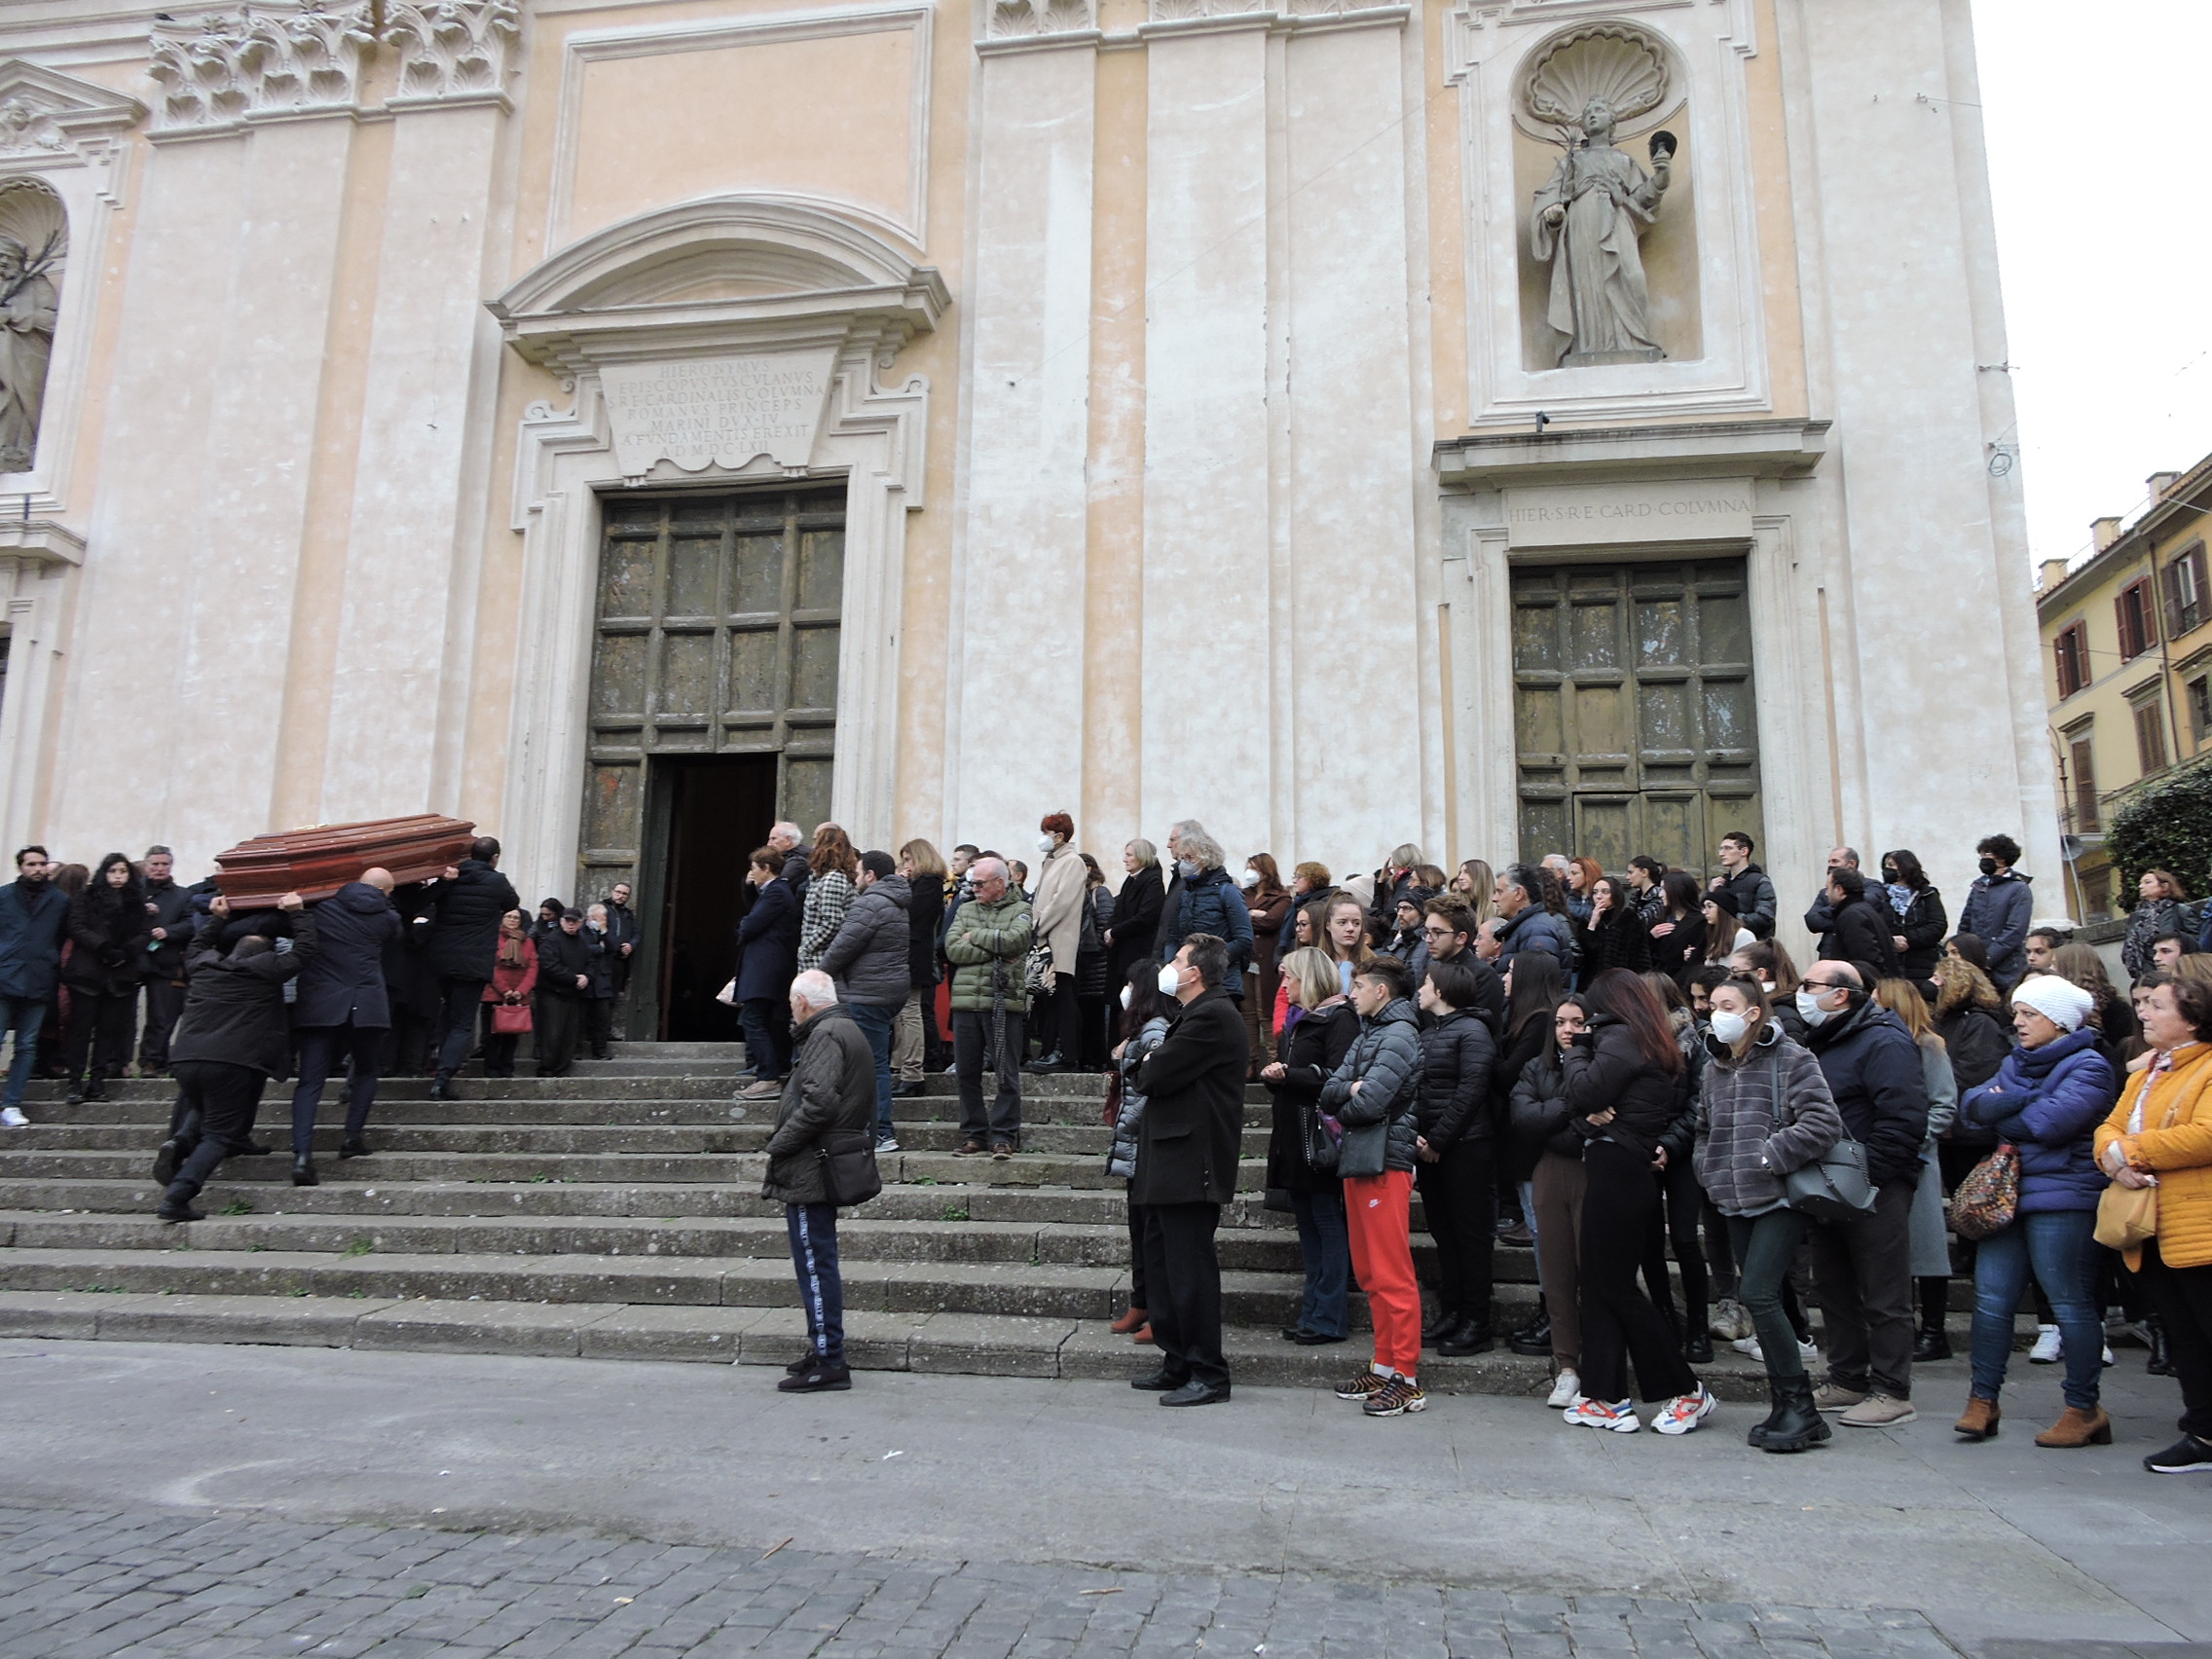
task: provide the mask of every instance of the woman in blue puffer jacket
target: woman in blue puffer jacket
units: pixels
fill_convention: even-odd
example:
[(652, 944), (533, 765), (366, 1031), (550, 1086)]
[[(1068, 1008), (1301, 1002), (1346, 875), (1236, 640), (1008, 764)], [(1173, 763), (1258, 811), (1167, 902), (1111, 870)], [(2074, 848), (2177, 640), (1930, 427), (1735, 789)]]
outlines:
[(2032, 976), (2013, 991), (2013, 1022), (2020, 1042), (1994, 1078), (1969, 1091), (1961, 1104), (1961, 1119), (1992, 1130), (2017, 1149), (2020, 1164), (2019, 1197), (2013, 1221), (1978, 1242), (1975, 1261), (1975, 1307), (1972, 1318), (1971, 1397), (1956, 1431), (1972, 1442), (1996, 1436), (2000, 1416), (1998, 1398), (2011, 1351), (2014, 1316), (2031, 1271), (2051, 1303), (2065, 1347), (2064, 1413), (2054, 1426), (2036, 1436), (2038, 1446), (2071, 1448), (2112, 1442), (2111, 1420), (2099, 1403), (2104, 1336), (2095, 1298), (2092, 1247), (2097, 1205), (2107, 1181), (2093, 1161), (2093, 1131), (2118, 1099), (2118, 1080), (2086, 1020), (2094, 1004), (2090, 994), (2062, 977)]

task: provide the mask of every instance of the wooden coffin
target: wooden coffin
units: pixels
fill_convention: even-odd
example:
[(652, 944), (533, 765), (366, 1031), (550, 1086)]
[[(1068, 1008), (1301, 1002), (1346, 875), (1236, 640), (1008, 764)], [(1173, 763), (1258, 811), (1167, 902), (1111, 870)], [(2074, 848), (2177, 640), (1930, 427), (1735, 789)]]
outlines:
[(236, 910), (268, 908), (289, 891), (311, 902), (326, 898), (372, 866), (383, 866), (401, 884), (435, 876), (467, 857), (475, 832), (474, 824), (431, 813), (371, 822), (319, 826), (251, 838), (216, 856), (218, 888)]

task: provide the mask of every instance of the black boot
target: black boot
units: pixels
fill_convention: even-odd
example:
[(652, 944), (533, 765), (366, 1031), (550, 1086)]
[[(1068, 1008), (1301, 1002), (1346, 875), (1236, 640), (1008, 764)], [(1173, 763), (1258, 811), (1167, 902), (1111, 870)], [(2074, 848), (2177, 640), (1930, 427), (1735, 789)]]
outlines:
[(1920, 1310), (1920, 1324), (1915, 1336), (1912, 1358), (1918, 1363), (1950, 1358), (1953, 1351), (1948, 1341), (1945, 1323), (1949, 1294), (1949, 1277), (1929, 1275), (1916, 1279)]
[(460, 1098), (452, 1086), (453, 1073), (441, 1070), (435, 1074), (429, 1093), (431, 1099), (450, 1101)]
[(1788, 1409), (1785, 1389), (1778, 1380), (1769, 1377), (1770, 1411), (1766, 1419), (1750, 1430), (1747, 1436), (1747, 1443), (1753, 1448), (1765, 1448), (1768, 1434), (1784, 1417)]
[(175, 1137), (166, 1140), (158, 1148), (152, 1170), (153, 1180), (166, 1188), (175, 1177), (177, 1167), (189, 1149)]
[(190, 1201), (197, 1191), (180, 1182), (172, 1182), (165, 1193), (163, 1200), (156, 1212), (159, 1219), (170, 1223), (187, 1223), (205, 1219), (204, 1213), (192, 1207)]
[(1952, 1358), (1953, 1351), (1943, 1325), (1940, 1320), (1931, 1323), (1924, 1319), (1916, 1334), (1911, 1356), (1915, 1362), (1922, 1363)]
[(1767, 1425), (1761, 1449), (1770, 1453), (1796, 1453), (1832, 1439), (1832, 1430), (1815, 1406), (1810, 1377), (1800, 1373), (1792, 1378), (1775, 1380), (1772, 1384), (1780, 1397), (1780, 1410)]
[(311, 1154), (299, 1154), (294, 1157), (291, 1178), (292, 1184), (297, 1187), (310, 1187), (319, 1185), (319, 1180)]
[(1466, 1316), (1450, 1332), (1439, 1338), (1436, 1349), (1442, 1357), (1468, 1357), (1488, 1351), (1494, 1346), (1490, 1326), (1486, 1321), (1474, 1316)]
[(1508, 1346), (1512, 1352), (1526, 1355), (1548, 1356), (1552, 1353), (1551, 1322), (1547, 1312), (1539, 1311), (1535, 1319), (1530, 1324), (1512, 1333), (1508, 1339)]
[(2147, 1374), (2164, 1377), (2176, 1375), (2170, 1359), (2167, 1336), (2161, 1316), (2150, 1315), (2142, 1322), (2150, 1339), (2150, 1355), (2146, 1366)]
[(342, 1161), (346, 1160), (370, 1156), (371, 1150), (362, 1136), (352, 1136), (343, 1139), (338, 1155)]
[(1433, 1318), (1424, 1320), (1421, 1333), (1424, 1346), (1433, 1346), (1444, 1341), (1460, 1321), (1460, 1315), (1440, 1307)]

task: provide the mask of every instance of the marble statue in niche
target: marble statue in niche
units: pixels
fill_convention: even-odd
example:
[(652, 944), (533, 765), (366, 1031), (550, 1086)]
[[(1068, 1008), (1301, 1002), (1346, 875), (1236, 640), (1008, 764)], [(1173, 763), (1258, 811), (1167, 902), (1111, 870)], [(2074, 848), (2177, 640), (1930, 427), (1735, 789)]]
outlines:
[(66, 217), (58, 200), (43, 187), (26, 181), (0, 191), (0, 474), (23, 473), (32, 470), (58, 312), (58, 283), (67, 244)]
[(1663, 131), (1651, 136), (1651, 172), (1612, 143), (1616, 118), (1606, 100), (1593, 96), (1582, 110), (1579, 140), (1571, 141), (1549, 181), (1535, 194), (1530, 234), (1534, 257), (1552, 265), (1546, 322), (1561, 339), (1558, 362), (1566, 366), (1660, 360), (1666, 354), (1653, 336), (1640, 239), (1658, 214), (1662, 198), (1669, 185), (1675, 139)]

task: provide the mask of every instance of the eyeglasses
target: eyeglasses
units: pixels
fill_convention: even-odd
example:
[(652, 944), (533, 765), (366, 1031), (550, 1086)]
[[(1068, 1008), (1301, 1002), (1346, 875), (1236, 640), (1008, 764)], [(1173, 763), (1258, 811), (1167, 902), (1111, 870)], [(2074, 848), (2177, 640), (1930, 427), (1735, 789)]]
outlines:
[(1441, 940), (1455, 937), (1454, 930), (1448, 927), (1432, 926), (1423, 928), (1424, 937), (1431, 939)]
[(1857, 985), (1804, 979), (1800, 981), (1801, 988), (1817, 992), (1831, 991), (1857, 991), (1862, 988)]

